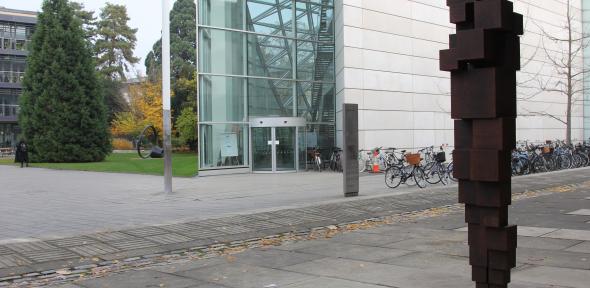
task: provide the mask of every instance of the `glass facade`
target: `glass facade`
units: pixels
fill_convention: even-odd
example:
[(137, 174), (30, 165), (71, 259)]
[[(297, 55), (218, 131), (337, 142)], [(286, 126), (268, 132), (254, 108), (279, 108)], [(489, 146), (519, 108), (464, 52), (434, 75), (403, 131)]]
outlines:
[[(7, 9), (0, 6), (0, 148), (14, 148), (19, 137), (20, 130), (17, 123), (19, 108), (19, 98), (22, 93), (22, 83), (26, 66), (26, 59), (35, 27), (35, 13), (31, 12)], [(14, 18), (15, 13), (20, 16)], [(22, 18), (22, 22), (18, 22)]]
[[(273, 151), (277, 170), (293, 166), (302, 166), (308, 148), (319, 148), (327, 153), (334, 146), (335, 132), (335, 89), (333, 0), (199, 0), (198, 41), (200, 160), (200, 166), (203, 170), (224, 168), (253, 167), (249, 154), (255, 149), (263, 151), (270, 149), (266, 144), (275, 141)], [(267, 117), (303, 117), (308, 125), (297, 129), (276, 129), (272, 134), (275, 140), (267, 140), (271, 133), (263, 129), (251, 129), (251, 119)]]
[(20, 50), (24, 51), (28, 49), (29, 44), (34, 31), (34, 25), (25, 24), (10, 22), (0, 21), (0, 49), (13, 50)]
[(16, 138), (17, 130), (17, 124), (13, 123), (0, 123), (0, 148), (12, 148), (16, 146), (17, 136)]
[(17, 116), (18, 106), (18, 98), (21, 92), (19, 89), (10, 89), (0, 88), (0, 118), (7, 118), (11, 117), (14, 118)]
[(26, 65), (26, 56), (6, 55), (0, 55), (0, 83), (21, 83), (23, 79)]

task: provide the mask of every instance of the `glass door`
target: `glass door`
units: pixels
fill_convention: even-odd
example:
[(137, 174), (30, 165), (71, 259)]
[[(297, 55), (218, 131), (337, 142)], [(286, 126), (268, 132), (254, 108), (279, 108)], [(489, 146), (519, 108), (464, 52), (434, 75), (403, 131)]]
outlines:
[(260, 128), (252, 128), (252, 163), (253, 171), (258, 172), (273, 172), (273, 149), (273, 127), (262, 127)]
[(297, 127), (252, 127), (252, 168), (254, 172), (284, 172), (297, 170), (297, 139), (296, 135), (297, 131)]
[(277, 127), (273, 129), (275, 129), (276, 163), (276, 171), (292, 171), (296, 170), (296, 127)]

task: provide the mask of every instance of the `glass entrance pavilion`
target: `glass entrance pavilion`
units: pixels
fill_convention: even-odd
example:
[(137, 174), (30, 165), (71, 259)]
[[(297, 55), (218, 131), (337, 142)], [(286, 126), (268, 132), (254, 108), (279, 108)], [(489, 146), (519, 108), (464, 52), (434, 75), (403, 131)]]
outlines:
[(316, 148), (328, 155), (335, 142), (335, 114), (334, 19), (333, 0), (198, 0), (198, 25), (199, 135), (200, 175), (252, 172), (285, 172), (305, 169), (311, 151)]

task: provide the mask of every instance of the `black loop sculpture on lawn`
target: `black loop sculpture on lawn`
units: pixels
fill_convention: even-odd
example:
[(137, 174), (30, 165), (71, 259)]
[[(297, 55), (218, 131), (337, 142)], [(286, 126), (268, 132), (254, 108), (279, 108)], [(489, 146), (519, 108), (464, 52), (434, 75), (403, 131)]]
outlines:
[(142, 131), (137, 140), (137, 150), (138, 154), (142, 159), (155, 158), (163, 158), (164, 152), (162, 148), (158, 145), (159, 141), (157, 129), (152, 125), (147, 125)]

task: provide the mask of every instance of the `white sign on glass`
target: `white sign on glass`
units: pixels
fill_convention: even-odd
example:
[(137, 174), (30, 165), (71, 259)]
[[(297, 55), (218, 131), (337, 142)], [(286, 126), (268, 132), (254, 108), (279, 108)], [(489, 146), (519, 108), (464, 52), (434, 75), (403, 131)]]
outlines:
[(220, 135), (221, 139), (221, 156), (224, 157), (237, 157), (238, 155), (238, 147), (237, 134), (235, 133), (224, 133)]

